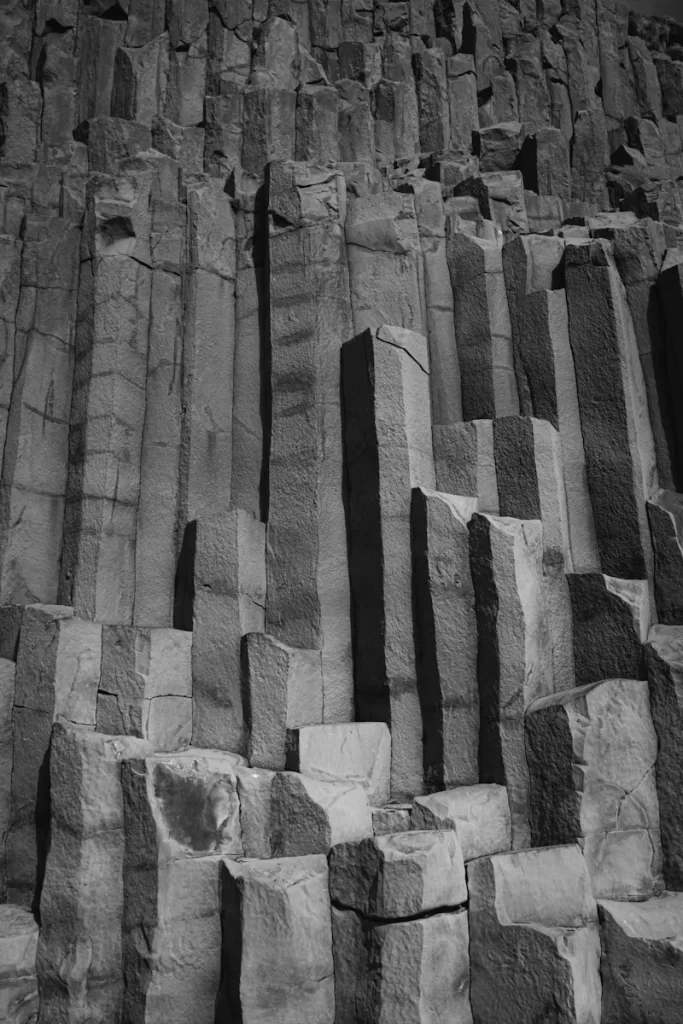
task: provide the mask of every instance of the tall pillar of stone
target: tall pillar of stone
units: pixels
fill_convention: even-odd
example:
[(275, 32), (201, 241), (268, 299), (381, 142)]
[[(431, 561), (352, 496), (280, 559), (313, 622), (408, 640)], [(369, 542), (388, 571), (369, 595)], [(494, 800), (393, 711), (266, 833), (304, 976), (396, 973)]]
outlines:
[(302, 164), (271, 164), (268, 179), (270, 219), (269, 258), (272, 423), (270, 440), (266, 630), (276, 638), (293, 647), (323, 650), (323, 721), (330, 722), (352, 720), (353, 693), (350, 608), (344, 504), (340, 382), (340, 348), (353, 334), (344, 234), (346, 195), (344, 178), (340, 173)]
[(386, 722), (392, 729), (392, 795), (399, 797), (423, 792), (422, 724), (417, 685), (413, 629), (410, 509), (412, 487), (434, 488), (434, 479), (426, 340), (416, 333), (384, 326), (374, 334), (368, 330), (344, 346), (342, 362), (345, 458), (349, 491), (350, 569), (354, 624), (356, 717), (361, 720)]

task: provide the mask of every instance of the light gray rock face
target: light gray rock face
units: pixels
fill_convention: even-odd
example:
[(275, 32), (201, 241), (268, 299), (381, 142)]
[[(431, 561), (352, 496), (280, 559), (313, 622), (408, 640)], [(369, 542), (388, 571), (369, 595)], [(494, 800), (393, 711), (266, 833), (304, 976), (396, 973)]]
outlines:
[(436, 481), (439, 491), (453, 495), (459, 495), (477, 498), (479, 503), (478, 511), (497, 515), (500, 513), (493, 438), (493, 420), (476, 419), (468, 422), (433, 427), (433, 439)]
[(411, 813), (411, 827), (415, 829), (453, 829), (457, 835), (465, 862), (479, 857), (507, 851), (511, 848), (511, 831), (510, 810), (507, 792), (503, 786), (492, 784), (479, 784), (471, 786), (464, 786), (415, 798)]
[(6, 842), (11, 813), (11, 796), (13, 753), (13, 737), (12, 720), (15, 692), (15, 664), (11, 661), (0, 658), (0, 780), (0, 852), (0, 898), (6, 899)]
[(654, 589), (657, 613), (660, 623), (667, 625), (683, 625), (683, 498), (673, 491), (659, 490), (653, 494), (647, 504), (647, 510), (654, 551)]
[(354, 783), (364, 789), (371, 807), (385, 805), (390, 799), (391, 735), (386, 723), (361, 722), (335, 725), (315, 725), (289, 730), (287, 742), (287, 770), (299, 772), (311, 779)]
[(414, 332), (383, 326), (374, 336), (369, 330), (342, 348), (342, 380), (345, 423), (344, 445), (347, 470), (350, 537), (349, 567), (355, 631), (355, 694), (358, 719), (387, 722), (392, 730), (392, 796), (402, 798), (423, 791), (422, 725), (416, 675), (413, 627), (410, 511), (411, 489), (417, 486), (433, 488), (434, 480), (426, 339)]
[(148, 1024), (192, 1020), (213, 1021), (219, 988), (221, 936), (219, 882), (221, 857), (242, 855), (243, 849), (235, 768), (244, 759), (226, 752), (189, 748), (176, 754), (161, 754), (125, 763), (122, 772), (125, 838), (123, 869), (124, 913), (121, 932), (124, 984), (123, 1019), (138, 1019)]
[(240, 822), (244, 855), (249, 858), (266, 859), (272, 857), (272, 828), (271, 799), (272, 785), (276, 774), (271, 771), (238, 765), (235, 769), (240, 810)]
[(412, 917), (436, 910), (457, 906), (467, 901), (463, 855), (455, 832), (430, 830), (403, 832), (365, 839), (357, 843), (342, 843), (333, 847), (329, 856), (330, 878), (330, 896), (335, 905), (351, 909), (364, 916), (386, 920)]
[(603, 900), (598, 901), (601, 930), (602, 953), (601, 970), (603, 987), (602, 1002), (602, 1024), (633, 1024), (651, 1017), (663, 1024), (673, 1024), (678, 1020), (683, 993), (682, 949), (683, 893), (665, 892), (657, 898), (634, 904)]
[(468, 523), (478, 506), (477, 498), (466, 498), (415, 488), (412, 499), (413, 571), (417, 629), (417, 667), (420, 702), (422, 711), (425, 785), (431, 790), (478, 782), (479, 709), (475, 601), (469, 563), (469, 540)]
[(72, 607), (35, 605), (27, 608), (23, 613), (17, 659), (13, 719), (13, 747), (11, 807), (6, 849), (7, 863), (7, 897), (12, 902), (37, 907), (40, 896), (40, 881), (45, 868), (49, 830), (49, 794), (48, 753), (53, 722), (58, 720), (95, 729), (97, 690), (100, 673), (102, 625), (76, 618)]
[(190, 744), (192, 736), (192, 683), (191, 660), (192, 635), (188, 632), (163, 628), (146, 630), (125, 626), (104, 626), (102, 637), (102, 658), (97, 699), (96, 731), (112, 735), (129, 735), (148, 739), (155, 750), (174, 750)]
[(193, 742), (199, 745), (242, 752), (246, 750), (246, 742), (240, 678), (241, 639), (247, 632), (264, 632), (266, 581), (265, 558), (265, 526), (248, 513), (236, 509), (198, 521), (194, 574), (195, 584), (192, 650), (193, 700)]
[(323, 718), (323, 691), (322, 660), (321, 651), (290, 648), (273, 637), (262, 633), (249, 633), (242, 640), (242, 684), (247, 734), (247, 754), (250, 765), (276, 771), (285, 769), (288, 730), (307, 725), (319, 725)]
[(476, 513), (469, 523), (472, 580), (474, 584), (478, 634), (478, 654), (477, 667), (481, 715), (479, 757), (480, 778), (482, 782), (506, 786), (510, 802), (513, 849), (529, 845), (528, 773), (524, 751), (524, 712), (531, 701), (552, 691), (551, 651), (542, 579), (542, 531), (540, 521), (511, 519)]
[(328, 870), (325, 856), (318, 855), (269, 860), (224, 861), (221, 870), (223, 941), (221, 990), (216, 1010), (230, 1018), (237, 1014), (245, 1024), (331, 1024), (335, 1021), (335, 983), (332, 953), (331, 911), (328, 887)]
[(657, 739), (650, 714), (647, 681), (615, 679), (606, 681), (535, 702), (528, 710), (526, 720), (527, 752), (531, 782), (532, 843), (542, 845), (578, 841), (583, 851), (595, 895), (610, 899), (643, 899), (663, 890), (659, 808), (655, 774)]
[(66, 726), (58, 721), (53, 728), (50, 752), (50, 848), (40, 902), (41, 928), (37, 954), (37, 969), (41, 993), (40, 1021), (67, 1020), (79, 1014), (120, 1022), (124, 984), (121, 929), (124, 911), (123, 865), (125, 853), (124, 808), (121, 772), (123, 762), (150, 754), (150, 743), (136, 737), (104, 736), (78, 726)]
[(38, 926), (30, 912), (9, 904), (0, 905), (0, 1015), (10, 1024), (31, 1024), (38, 1019), (39, 999), (38, 981), (36, 974), (36, 952), (38, 941)]
[(332, 917), (335, 981), (336, 1024), (351, 1024), (360, 1019), (377, 1024), (389, 1024), (402, 1018), (422, 1024), (433, 1024), (440, 1020), (449, 1020), (456, 1024), (472, 1024), (469, 994), (468, 914), (465, 910), (437, 914), (404, 922), (366, 921), (354, 912), (332, 908)]
[(373, 835), (372, 817), (366, 791), (362, 786), (349, 782), (334, 782), (312, 779), (294, 772), (276, 774), (271, 787), (271, 839), (272, 855), (276, 857), (296, 857), (327, 852), (338, 843), (356, 841)]
[(646, 652), (651, 712), (658, 743), (656, 770), (657, 793), (659, 799), (664, 878), (667, 889), (683, 892), (683, 818), (681, 812), (683, 800), (683, 757), (680, 746), (680, 731), (683, 724), (683, 632), (679, 627), (654, 626), (650, 632)]
[(566, 249), (566, 278), (570, 336), (575, 365), (589, 490), (593, 507), (602, 572), (617, 578), (641, 580), (651, 576), (653, 560), (644, 502), (658, 485), (653, 437), (648, 417), (646, 393), (633, 325), (624, 289), (613, 261), (609, 243), (597, 239), (583, 245), (568, 245)]
[(340, 348), (353, 334), (344, 228), (346, 216), (346, 189), (342, 173), (300, 164), (273, 164), (268, 174), (269, 234), (269, 283), (272, 405), (271, 420), (267, 538), (267, 580), (266, 631), (294, 647), (323, 650), (323, 722), (347, 721), (352, 717), (353, 683), (346, 526), (342, 496), (343, 467), (340, 388)]
[[(477, 859), (468, 865), (471, 983), (471, 999), (474, 1024), (485, 1024), (496, 1019), (503, 1007), (506, 1021), (527, 1023), (532, 1015), (550, 1017), (563, 1024), (599, 1024), (601, 1018), (600, 943), (597, 910), (585, 864), (577, 846), (561, 846), (554, 848), (528, 850)], [(513, 972), (506, 966), (512, 962), (517, 966)]]

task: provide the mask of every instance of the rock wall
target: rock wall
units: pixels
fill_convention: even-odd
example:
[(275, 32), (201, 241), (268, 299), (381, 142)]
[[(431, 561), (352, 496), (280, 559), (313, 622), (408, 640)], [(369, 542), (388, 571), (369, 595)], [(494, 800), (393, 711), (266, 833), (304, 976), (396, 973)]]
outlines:
[(681, 1024), (683, 978), (683, 24), (633, 13), (611, 0), (10, 0), (0, 10), (0, 1014), (8, 1024), (471, 1024)]

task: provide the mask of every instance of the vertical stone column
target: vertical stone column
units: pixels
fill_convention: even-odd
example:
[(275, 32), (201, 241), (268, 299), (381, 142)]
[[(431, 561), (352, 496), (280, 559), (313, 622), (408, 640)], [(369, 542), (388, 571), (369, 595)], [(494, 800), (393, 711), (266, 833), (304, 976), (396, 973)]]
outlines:
[(415, 488), (412, 500), (412, 524), (416, 618), (418, 687), (422, 712), (425, 786), (429, 790), (441, 790), (479, 783), (479, 695), (477, 681), (477, 629), (474, 592), (469, 565), (469, 536), (467, 525), (478, 504), (477, 500)]
[(498, 515), (500, 511), (494, 451), (493, 420), (476, 420), (463, 423), (432, 427), (436, 481), (440, 491), (457, 495), (476, 497), (479, 502), (479, 511)]
[(568, 245), (566, 251), (566, 274), (570, 337), (574, 358), (588, 481), (603, 572), (617, 578), (643, 579), (652, 577), (653, 559), (645, 506), (645, 501), (658, 486), (653, 437), (648, 417), (647, 400), (632, 322), (624, 291), (607, 242), (596, 240), (584, 245)]
[(147, 168), (126, 178), (94, 178), (88, 186), (76, 330), (76, 362), (69, 434), (69, 464), (59, 599), (91, 618), (110, 623), (131, 623), (135, 592), (135, 549), (140, 479), (140, 464), (145, 405), (151, 278), (149, 201), (151, 173)]
[(392, 796), (399, 797), (423, 792), (422, 724), (417, 687), (413, 633), (410, 513), (411, 487), (434, 487), (426, 340), (416, 333), (383, 326), (374, 336), (369, 330), (344, 346), (342, 360), (342, 380), (345, 424), (344, 441), (349, 490), (350, 570), (354, 620), (356, 717), (360, 720), (386, 722), (392, 729)]
[(524, 712), (531, 701), (552, 691), (551, 650), (542, 577), (542, 531), (540, 522), (475, 514), (469, 522), (472, 579), (474, 584), (478, 637), (477, 667), (481, 718), (479, 753), (480, 782), (507, 785), (511, 813), (513, 849), (530, 845), (529, 807), (529, 781), (524, 748)]
[(271, 426), (267, 539), (267, 631), (289, 646), (323, 650), (323, 715), (325, 722), (346, 721), (352, 718), (352, 665), (346, 529), (344, 511), (340, 384), (340, 349), (353, 332), (343, 231), (346, 198), (344, 178), (337, 172), (295, 164), (274, 164), (269, 169), (270, 238), (269, 243), (272, 422)]

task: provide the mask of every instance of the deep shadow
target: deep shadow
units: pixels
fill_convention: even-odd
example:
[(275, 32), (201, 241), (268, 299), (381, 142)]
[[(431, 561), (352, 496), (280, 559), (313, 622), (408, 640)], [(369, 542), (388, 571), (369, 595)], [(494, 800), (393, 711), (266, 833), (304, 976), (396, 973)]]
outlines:
[(186, 525), (176, 570), (174, 585), (174, 602), (173, 625), (176, 630), (192, 631), (193, 625), (194, 579), (194, 573), (196, 549), (197, 521), (193, 520)]

